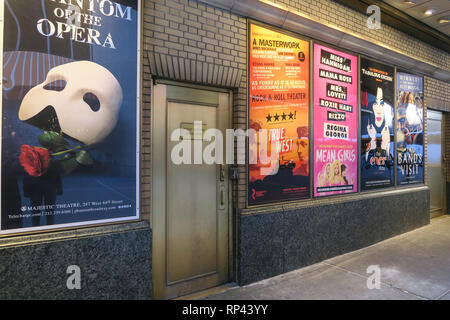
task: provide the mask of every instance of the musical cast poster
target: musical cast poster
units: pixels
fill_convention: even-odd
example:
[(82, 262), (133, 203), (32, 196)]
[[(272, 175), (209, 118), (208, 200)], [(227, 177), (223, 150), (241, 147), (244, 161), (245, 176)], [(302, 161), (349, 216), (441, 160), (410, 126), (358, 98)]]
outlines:
[(36, 0), (30, 1), (0, 0), (0, 6), (3, 14), (2, 49), (1, 162), (1, 214), (0, 233), (4, 234), (127, 220), (138, 218), (138, 129), (139, 11), (139, 1), (129, 0), (94, 1)]
[(424, 124), (423, 115), (424, 111), (423, 94), (423, 77), (405, 73), (397, 72), (397, 129), (396, 133), (397, 137), (397, 185), (401, 186), (420, 183), (424, 183), (424, 174), (423, 170), (424, 162), (424, 147), (423, 149), (424, 135), (423, 130)]
[(361, 57), (360, 79), (361, 83), (361, 184), (362, 191), (386, 187), (390, 187), (394, 185), (394, 82), (394, 68)]
[(309, 197), (309, 60), (309, 42), (301, 39), (252, 24), (250, 30), (249, 111), (249, 125), (250, 129), (249, 146), (249, 204), (258, 204), (267, 202), (307, 198)]
[(358, 190), (358, 121), (357, 90), (358, 73), (357, 68), (358, 60), (355, 56), (314, 43), (314, 50), (314, 186), (314, 197), (357, 192)]

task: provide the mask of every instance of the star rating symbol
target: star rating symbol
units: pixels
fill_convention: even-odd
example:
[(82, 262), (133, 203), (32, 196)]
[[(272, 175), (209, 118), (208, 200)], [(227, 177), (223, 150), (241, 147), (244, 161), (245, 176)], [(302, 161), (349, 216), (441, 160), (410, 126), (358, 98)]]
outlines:
[(289, 118), (289, 120), (293, 120), (295, 115), (291, 111), (290, 114), (287, 114), (283, 112), (284, 113), (280, 115), (277, 113), (274, 115), (268, 114), (266, 118), (268, 124), (270, 122), (275, 122), (286, 121), (288, 116)]
[(279, 121), (280, 116), (277, 114), (274, 116), (275, 121)]

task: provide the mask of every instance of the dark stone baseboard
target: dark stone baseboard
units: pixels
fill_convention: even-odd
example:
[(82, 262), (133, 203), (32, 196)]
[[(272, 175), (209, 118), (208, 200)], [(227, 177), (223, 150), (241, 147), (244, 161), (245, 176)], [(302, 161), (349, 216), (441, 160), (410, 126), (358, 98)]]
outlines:
[[(147, 224), (136, 223), (133, 227), (114, 227), (109, 231), (104, 228), (94, 228), (78, 232), (69, 232), (55, 233), (33, 237), (22, 237), (0, 240), (0, 299), (152, 299), (152, 231)], [(66, 285), (69, 275), (66, 268), (71, 265), (78, 265), (81, 270), (81, 290), (69, 290)]]
[(363, 248), (392, 237), (429, 224), (430, 220), (429, 206), (431, 201), (428, 187), (418, 187), (411, 189), (403, 189), (377, 193), (361, 194), (339, 198), (330, 198), (324, 201), (310, 201), (305, 205), (297, 206), (293, 205), (275, 206), (272, 212), (267, 208), (261, 213), (256, 209), (241, 213), (240, 218), (239, 241), (237, 250), (238, 284), (244, 285), (271, 277), (313, 264), (336, 256)]

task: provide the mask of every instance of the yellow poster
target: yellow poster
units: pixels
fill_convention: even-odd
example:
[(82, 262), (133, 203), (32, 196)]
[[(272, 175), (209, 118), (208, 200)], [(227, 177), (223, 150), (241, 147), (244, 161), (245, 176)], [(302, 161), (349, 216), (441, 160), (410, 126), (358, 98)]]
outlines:
[(249, 168), (249, 203), (253, 204), (283, 200), (309, 198), (309, 46), (309, 42), (304, 40), (252, 24), (250, 28), (249, 107), (249, 125), (256, 133), (250, 140), (250, 145), (249, 149), (251, 162)]

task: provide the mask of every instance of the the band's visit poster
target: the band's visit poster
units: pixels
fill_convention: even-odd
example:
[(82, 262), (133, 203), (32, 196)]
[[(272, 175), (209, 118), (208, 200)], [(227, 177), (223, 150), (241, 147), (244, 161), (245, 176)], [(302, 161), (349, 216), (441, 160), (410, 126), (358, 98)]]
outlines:
[(319, 196), (358, 192), (358, 162), (357, 153), (358, 147), (357, 116), (358, 112), (357, 99), (358, 72), (357, 67), (358, 61), (356, 56), (335, 50), (315, 43), (314, 48), (314, 182), (314, 196)]
[(249, 153), (249, 204), (255, 204), (274, 201), (305, 198), (309, 197), (309, 60), (309, 42), (256, 25), (251, 25), (250, 35), (250, 56), (249, 91), (250, 121), (249, 125), (254, 134), (250, 134)]
[(0, 3), (4, 12), (2, 66), (2, 89), (1, 174), (1, 233), (7, 233), (138, 218), (137, 186), (136, 181), (137, 161), (138, 18), (138, 1), (130, 0), (101, 1), (85, 0), (2, 0)]
[(361, 156), (361, 190), (368, 190), (385, 187), (389, 187), (394, 185), (394, 77), (394, 68), (367, 59), (361, 58), (360, 76), (361, 84)]
[(424, 162), (423, 143), (424, 138), (423, 133), (423, 114), (424, 110), (423, 95), (423, 77), (416, 76), (411, 74), (397, 72), (397, 151), (396, 157), (397, 161), (397, 185), (400, 186), (424, 182), (423, 169)]

